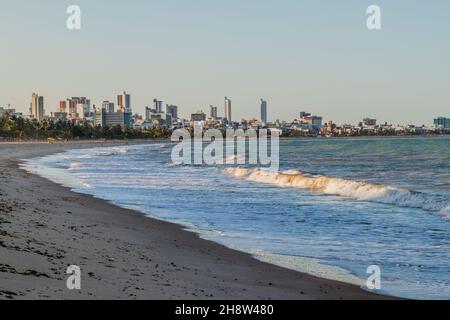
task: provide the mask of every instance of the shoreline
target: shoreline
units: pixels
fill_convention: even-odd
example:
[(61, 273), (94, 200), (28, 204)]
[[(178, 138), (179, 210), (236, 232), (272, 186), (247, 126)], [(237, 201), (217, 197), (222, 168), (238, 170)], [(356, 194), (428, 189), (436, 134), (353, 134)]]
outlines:
[[(280, 140), (320, 140), (348, 140), (359, 139), (366, 140), (389, 139), (443, 139), (450, 138), (450, 134), (428, 134), (424, 135), (371, 135), (349, 136), (330, 136), (332, 137), (321, 136), (311, 137), (307, 136), (279, 137)], [(55, 144), (67, 145), (68, 144), (106, 144), (123, 145), (145, 143), (172, 142), (170, 137), (163, 139), (133, 139), (113, 140), (115, 139), (107, 140), (96, 140), (90, 139), (72, 140), (68, 140), (64, 142), (60, 141), (55, 142)], [(26, 144), (30, 144), (34, 145), (39, 144), (48, 144), (48, 140), (42, 139), (44, 140), (14, 140), (10, 141), (6, 140), (0, 140), (0, 144), (7, 145)]]
[[(88, 195), (75, 193), (69, 189), (38, 176), (29, 174), (19, 167), (21, 159), (30, 158), (61, 152), (70, 149), (105, 146), (126, 145), (123, 141), (101, 143), (88, 141), (53, 145), (43, 144), (37, 151), (36, 144), (0, 144), (0, 155), (3, 184), (0, 188), (0, 270), (0, 299), (243, 299), (286, 299), (290, 300), (311, 299), (394, 299), (389, 297), (371, 293), (353, 285), (319, 278), (259, 261), (249, 254), (231, 249), (211, 241), (202, 239), (198, 234), (187, 230), (182, 226), (148, 217), (140, 212), (119, 207), (108, 202)], [(82, 291), (68, 291), (65, 286), (65, 269), (72, 264), (79, 265), (82, 270)], [(155, 143), (159, 141), (146, 140), (142, 141), (128, 141), (128, 144), (145, 143)]]

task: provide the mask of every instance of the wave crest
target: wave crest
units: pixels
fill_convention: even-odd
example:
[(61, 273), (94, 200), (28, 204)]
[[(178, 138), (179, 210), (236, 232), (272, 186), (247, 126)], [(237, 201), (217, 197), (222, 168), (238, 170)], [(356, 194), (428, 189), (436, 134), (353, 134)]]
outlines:
[(447, 218), (450, 218), (450, 205), (447, 205), (447, 206), (441, 209), (440, 212), (443, 215)]
[(324, 176), (315, 176), (309, 175), (297, 170), (290, 170), (282, 172), (277, 172), (265, 170), (258, 168), (254, 169), (240, 168), (228, 168), (224, 170), (226, 174), (250, 181), (276, 185), (284, 187), (289, 187), (305, 189), (330, 195), (335, 195), (352, 198), (364, 201), (368, 201), (394, 205), (403, 207), (420, 208), (428, 211), (439, 212), (445, 216), (450, 217), (450, 206), (446, 201), (438, 200), (434, 196), (414, 191), (393, 187), (380, 185)]

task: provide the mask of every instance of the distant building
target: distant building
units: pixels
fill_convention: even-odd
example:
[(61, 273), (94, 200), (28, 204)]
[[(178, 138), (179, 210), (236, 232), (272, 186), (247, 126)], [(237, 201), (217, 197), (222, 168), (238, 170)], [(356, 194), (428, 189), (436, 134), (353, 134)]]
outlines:
[(167, 113), (165, 115), (165, 125), (169, 127), (172, 126), (173, 122), (173, 119), (171, 114)]
[(191, 114), (191, 122), (204, 122), (206, 119), (206, 114), (202, 111), (198, 111), (195, 113)]
[(86, 106), (87, 105), (79, 103), (81, 104), (77, 104), (76, 109), (77, 118), (82, 119), (84, 119), (87, 115), (86, 110)]
[(94, 117), (94, 125), (97, 126), (99, 125), (103, 127), (114, 127), (119, 125), (122, 127), (131, 127), (132, 113), (123, 112), (119, 111), (120, 112), (106, 112), (106, 110), (102, 108), (99, 109), (96, 109)]
[(65, 100), (61, 100), (59, 103), (59, 112), (62, 113), (66, 113), (67, 111), (67, 101)]
[(153, 109), (154, 109), (156, 113), (162, 113), (162, 110), (163, 102), (156, 99), (154, 99), (153, 102)]
[(364, 118), (363, 121), (363, 125), (366, 126), (376, 126), (377, 122), (377, 120), (376, 119), (368, 118)]
[(102, 104), (102, 108), (106, 110), (106, 112), (115, 112), (114, 107), (115, 109), (115, 106), (113, 102), (107, 101), (103, 101)]
[(90, 104), (86, 103), (79, 103), (76, 105), (75, 114), (76, 112), (76, 117), (80, 119), (83, 119), (90, 116), (91, 115)]
[(12, 108), (8, 105), (8, 107), (6, 109), (2, 107), (0, 107), (0, 117), (4, 116), (3, 115), (3, 114), (8, 113), (9, 116), (14, 116), (22, 118), (23, 116), (23, 114), (19, 112), (16, 112), (16, 109)]
[(302, 112), (300, 114), (300, 121), (302, 124), (306, 124), (310, 126), (319, 127), (321, 127), (322, 126), (323, 118), (319, 116), (311, 115), (310, 113)]
[(170, 115), (172, 121), (174, 121), (178, 120), (178, 106), (174, 105), (166, 105), (166, 114), (169, 115)]
[(67, 120), (67, 115), (69, 115), (65, 112), (60, 112), (60, 111), (58, 112), (51, 112), (51, 117), (52, 119), (57, 121), (58, 120)]
[(434, 119), (434, 123), (435, 127), (440, 128), (446, 129), (450, 129), (450, 118), (440, 117), (436, 119)]
[(301, 112), (300, 113), (300, 119), (304, 118), (308, 116), (311, 116), (311, 113), (308, 113), (303, 111)]
[(153, 123), (153, 124), (160, 125), (165, 124), (166, 120), (166, 115), (162, 113), (160, 113), (152, 112), (149, 121)]
[(267, 123), (267, 118), (268, 120), (267, 113), (267, 101), (261, 99), (261, 119), (262, 123)]
[(156, 113), (156, 111), (152, 109), (153, 108), (147, 106), (146, 108), (145, 106), (145, 121), (150, 121), (152, 116), (152, 114)]
[(132, 112), (131, 103), (131, 98), (130, 94), (127, 94), (126, 91), (121, 92), (123, 93), (118, 94), (117, 99), (117, 106), (118, 110), (117, 111), (130, 113)]
[(332, 120), (329, 120), (326, 125), (326, 126), (323, 131), (324, 133), (329, 134), (333, 133), (333, 132), (336, 127), (336, 126), (333, 122)]
[[(86, 108), (90, 109), (90, 100), (85, 97), (73, 97), (71, 98), (66, 100), (65, 108), (69, 107), (69, 114), (73, 114), (77, 113), (77, 106), (78, 104), (82, 104), (87, 106)], [(62, 102), (61, 101), (60, 104), (60, 108), (62, 104)], [(67, 112), (67, 108), (66, 111), (64, 112)]]
[(216, 106), (212, 106), (211, 104), (210, 109), (210, 118), (215, 119), (219, 118), (218, 117), (218, 108)]
[(68, 108), (69, 115), (70, 114), (76, 113), (76, 106), (78, 103), (79, 102), (72, 100), (74, 99), (67, 99), (66, 102), (66, 108)]
[(36, 93), (32, 93), (31, 111), (31, 116), (39, 122), (43, 120), (45, 115), (44, 106), (44, 97), (40, 96)]
[(232, 101), (227, 97), (225, 97), (225, 119), (229, 121), (227, 122), (232, 122)]

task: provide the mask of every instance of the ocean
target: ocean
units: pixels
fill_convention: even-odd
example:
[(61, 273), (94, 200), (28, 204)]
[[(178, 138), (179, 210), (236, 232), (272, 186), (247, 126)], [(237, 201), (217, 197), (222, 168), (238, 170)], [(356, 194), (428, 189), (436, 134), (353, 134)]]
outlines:
[(450, 299), (450, 138), (360, 138), (354, 139), (280, 140), (280, 172), (276, 173), (254, 166), (207, 166), (173, 165), (171, 159), (172, 143), (161, 143), (75, 150), (25, 161), (24, 168), (70, 188), (77, 192), (89, 194), (120, 206), (140, 211), (151, 217), (181, 224), (198, 233), (202, 237), (251, 254), (258, 259), (318, 276), (365, 286), (368, 266), (379, 265), (381, 272), (381, 290), (376, 292), (407, 298), (424, 299)]

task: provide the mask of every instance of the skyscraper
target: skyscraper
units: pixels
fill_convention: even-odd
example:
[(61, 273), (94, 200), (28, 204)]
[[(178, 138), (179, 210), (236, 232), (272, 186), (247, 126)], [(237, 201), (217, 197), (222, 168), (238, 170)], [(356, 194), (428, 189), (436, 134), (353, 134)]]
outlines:
[(123, 112), (131, 113), (132, 112), (131, 105), (131, 98), (130, 94), (127, 94), (126, 91), (124, 91), (118, 95), (117, 98), (117, 105), (118, 111)]
[(166, 105), (166, 114), (170, 115), (173, 121), (176, 121), (178, 118), (178, 106), (172, 105)]
[(35, 119), (39, 122), (43, 120), (44, 118), (44, 97), (40, 96), (36, 93), (33, 93), (32, 96), (31, 109), (31, 113), (34, 119)]
[(214, 106), (211, 105), (210, 108), (210, 117), (213, 119), (217, 119), (218, 117), (218, 108)]
[(232, 101), (226, 97), (225, 98), (225, 117), (230, 123), (232, 120)]
[(261, 100), (261, 120), (263, 123), (267, 123), (267, 101), (266, 101), (262, 99)]
[(80, 119), (84, 119), (87, 115), (86, 108), (86, 104), (80, 103), (76, 105), (76, 113), (78, 118)]
[(162, 113), (162, 108), (163, 102), (158, 100), (159, 99), (154, 99), (153, 102), (153, 107), (156, 113)]
[(76, 106), (78, 102), (73, 99), (68, 99), (66, 100), (67, 102), (69, 114), (71, 114), (76, 113)]
[(446, 129), (450, 128), (450, 118), (440, 117), (436, 119), (434, 119), (434, 125), (438, 128), (442, 128)]
[(65, 100), (61, 100), (59, 104), (59, 112), (64, 113), (67, 111), (67, 102)]
[(77, 113), (77, 106), (78, 104), (82, 104), (86, 105), (86, 109), (90, 109), (90, 100), (85, 97), (73, 97), (71, 98), (66, 100), (66, 105), (68, 105), (70, 114), (74, 114)]
[(102, 104), (102, 108), (108, 112), (114, 112), (114, 103), (109, 101), (103, 101)]
[(151, 107), (146, 106), (145, 109), (145, 121), (150, 121), (152, 116), (153, 111)]

